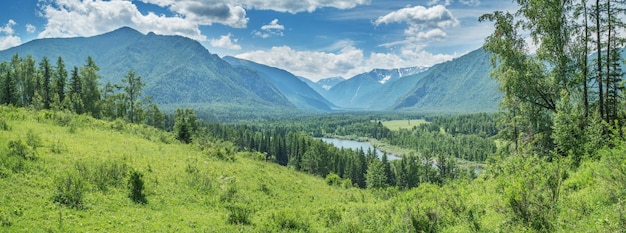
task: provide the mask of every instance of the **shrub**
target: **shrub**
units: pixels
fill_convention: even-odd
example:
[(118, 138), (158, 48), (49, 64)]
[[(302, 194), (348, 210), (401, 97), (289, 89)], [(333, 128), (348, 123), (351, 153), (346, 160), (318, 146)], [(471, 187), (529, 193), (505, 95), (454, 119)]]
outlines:
[(266, 229), (264, 230), (271, 232), (285, 232), (283, 231), (292, 232), (311, 232), (310, 226), (308, 222), (297, 214), (296, 214), (289, 210), (280, 210), (282, 211), (275, 212), (270, 215), (269, 220), (265, 221), (266, 225), (265, 224)]
[(0, 119), (0, 130), (7, 131), (11, 130), (10, 129), (10, 126), (8, 124), (4, 119)]
[(75, 173), (67, 173), (62, 176), (56, 180), (56, 192), (53, 198), (54, 201), (62, 205), (67, 206), (71, 208), (80, 209), (84, 207), (83, 199), (86, 191), (85, 181), (82, 177)]
[(131, 171), (130, 176), (128, 183), (129, 191), (130, 191), (129, 196), (130, 199), (139, 204), (147, 204), (147, 200), (144, 193), (144, 187), (143, 174), (135, 170)]
[(338, 174), (333, 173), (329, 173), (326, 177), (325, 180), (328, 185), (333, 186), (337, 186), (341, 185), (342, 181)]
[(92, 181), (100, 191), (106, 192), (109, 187), (118, 187), (122, 186), (124, 178), (128, 172), (129, 168), (127, 165), (120, 162), (109, 161), (100, 164), (96, 166), (94, 171), (91, 173), (90, 178)]
[(31, 130), (30, 129), (27, 133), (27, 144), (33, 148), (34, 149), (41, 146), (41, 138), (37, 135)]
[(10, 141), (8, 143), (8, 156), (14, 156), (23, 159), (33, 160), (35, 157), (34, 152), (23, 142), (19, 139), (18, 140)]
[(250, 220), (250, 216), (252, 212), (249, 208), (244, 205), (234, 204), (232, 204), (225, 207), (230, 211), (227, 221), (230, 224), (240, 225), (239, 224), (247, 225), (251, 224)]

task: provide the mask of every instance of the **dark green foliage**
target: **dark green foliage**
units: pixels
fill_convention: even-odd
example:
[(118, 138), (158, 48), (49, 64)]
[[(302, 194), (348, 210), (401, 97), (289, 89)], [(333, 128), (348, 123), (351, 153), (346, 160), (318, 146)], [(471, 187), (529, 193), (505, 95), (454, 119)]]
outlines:
[(245, 225), (249, 225), (251, 224), (250, 215), (252, 214), (252, 210), (248, 207), (246, 205), (236, 204), (230, 204), (226, 207), (229, 211), (229, 215), (227, 221), (229, 224), (240, 225), (238, 224)]
[(383, 188), (387, 186), (387, 177), (385, 176), (385, 172), (383, 167), (380, 161), (376, 160), (371, 163), (370, 163), (367, 171), (366, 180), (367, 188), (372, 189)]
[(140, 204), (147, 204), (148, 202), (145, 195), (144, 190), (145, 189), (144, 184), (143, 175), (140, 171), (132, 170), (129, 175), (128, 184), (129, 194), (129, 198), (134, 202)]
[(56, 179), (55, 183), (56, 191), (53, 197), (53, 201), (62, 205), (72, 208), (77, 209), (81, 209), (85, 207), (83, 202), (84, 196), (87, 190), (85, 181), (82, 176), (78, 175), (77, 173), (67, 172)]
[(0, 118), (0, 130), (6, 131), (10, 131), (11, 129), (9, 125), (5, 119)]
[(63, 61), (62, 57), (58, 56), (56, 68), (57, 70), (54, 77), (54, 89), (55, 93), (58, 97), (59, 103), (57, 104), (60, 104), (65, 100), (66, 86), (67, 79), (68, 73), (65, 67), (64, 61)]
[(52, 101), (53, 92), (52, 83), (52, 69), (48, 58), (44, 56), (41, 61), (39, 65), (39, 74), (41, 75), (40, 79), (41, 87), (39, 93), (42, 99), (43, 109), (50, 109)]
[(13, 156), (26, 160), (34, 160), (35, 158), (35, 152), (30, 149), (27, 144), (25, 144), (22, 140), (18, 139), (19, 140), (13, 140), (8, 142), (7, 155), (9, 156)]
[(197, 119), (193, 110), (191, 109), (177, 109), (175, 118), (174, 131), (176, 138), (180, 141), (188, 144), (192, 142), (193, 135), (197, 134), (198, 126)]
[(0, 88), (0, 104), (13, 105), (17, 105), (18, 103), (17, 76), (17, 73), (14, 71), (12, 72), (9, 66), (5, 61), (0, 64)]

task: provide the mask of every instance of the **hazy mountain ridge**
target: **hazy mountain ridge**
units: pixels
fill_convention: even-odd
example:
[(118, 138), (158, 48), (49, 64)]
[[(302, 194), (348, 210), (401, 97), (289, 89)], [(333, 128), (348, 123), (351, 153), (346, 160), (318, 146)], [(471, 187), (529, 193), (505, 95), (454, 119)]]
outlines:
[(416, 81), (412, 78), (402, 81), (402, 85), (395, 85), (395, 83), (405, 78), (410, 77), (428, 70), (428, 68), (420, 67), (408, 67), (410, 68), (390, 69), (375, 69), (369, 72), (360, 74), (335, 85), (323, 95), (337, 106), (349, 109), (372, 110), (383, 110), (389, 107), (395, 100), (403, 95), (408, 91), (407, 85), (412, 86)]
[(330, 111), (333, 104), (320, 95), (317, 91), (313, 90), (310, 86), (294, 75), (284, 70), (264, 65), (254, 62), (229, 56), (221, 58), (234, 67), (254, 72), (275, 86), (280, 92), (284, 94), (289, 101), (299, 108), (304, 110), (321, 111)]

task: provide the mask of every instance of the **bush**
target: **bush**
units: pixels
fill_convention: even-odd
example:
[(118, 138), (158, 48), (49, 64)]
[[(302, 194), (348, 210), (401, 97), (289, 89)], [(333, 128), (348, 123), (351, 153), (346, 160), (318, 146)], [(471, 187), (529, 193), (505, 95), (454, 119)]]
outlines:
[(268, 225), (264, 225), (266, 231), (271, 232), (281, 232), (285, 231), (290, 232), (310, 232), (312, 231), (308, 222), (304, 219), (300, 215), (295, 213), (290, 210), (280, 210), (282, 211), (275, 212), (270, 215), (269, 219), (264, 222)]
[(35, 155), (33, 151), (23, 142), (19, 139), (17, 140), (8, 142), (8, 154), (7, 154), (9, 157), (12, 156), (18, 157), (22, 159), (33, 160), (35, 159)]
[(251, 224), (250, 220), (250, 216), (252, 212), (249, 208), (244, 205), (232, 204), (225, 207), (230, 211), (227, 221), (230, 224), (240, 225), (239, 224), (247, 225)]
[(328, 185), (333, 186), (340, 186), (342, 182), (341, 178), (337, 174), (333, 173), (329, 173), (326, 177), (325, 180)]
[(27, 144), (33, 148), (34, 149), (41, 146), (42, 142), (41, 138), (37, 135), (31, 130), (30, 129), (27, 133)]
[(90, 178), (92, 181), (100, 191), (106, 192), (109, 187), (119, 187), (123, 185), (123, 181), (129, 169), (127, 165), (120, 162), (109, 161), (100, 164), (96, 166), (94, 171), (91, 173)]
[(56, 192), (53, 198), (54, 201), (62, 205), (67, 206), (71, 208), (80, 209), (84, 207), (83, 199), (85, 194), (86, 190), (85, 182), (82, 177), (75, 173), (67, 173), (62, 176), (56, 180)]
[(0, 130), (7, 131), (11, 130), (10, 129), (10, 126), (8, 124), (4, 119), (0, 119)]
[(147, 200), (144, 193), (144, 187), (143, 174), (135, 170), (131, 171), (130, 176), (128, 183), (128, 187), (130, 192), (128, 197), (136, 203), (141, 204), (147, 204)]

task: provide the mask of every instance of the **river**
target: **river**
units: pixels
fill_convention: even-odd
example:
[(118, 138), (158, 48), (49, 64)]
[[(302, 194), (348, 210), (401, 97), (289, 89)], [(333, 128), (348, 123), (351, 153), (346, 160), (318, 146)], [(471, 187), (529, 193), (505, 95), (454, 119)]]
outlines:
[[(357, 149), (361, 149), (367, 152), (370, 148), (373, 149), (373, 146), (368, 142), (361, 142), (352, 140), (348, 140), (331, 138), (327, 138), (321, 137), (323, 138), (317, 138), (329, 144), (331, 144), (338, 148), (344, 148), (348, 149), (349, 148), (356, 151)], [(390, 154), (388, 152), (387, 156), (389, 160), (398, 160), (402, 158), (392, 154)], [(384, 153), (380, 150), (376, 148), (376, 153), (379, 158), (381, 158)]]

